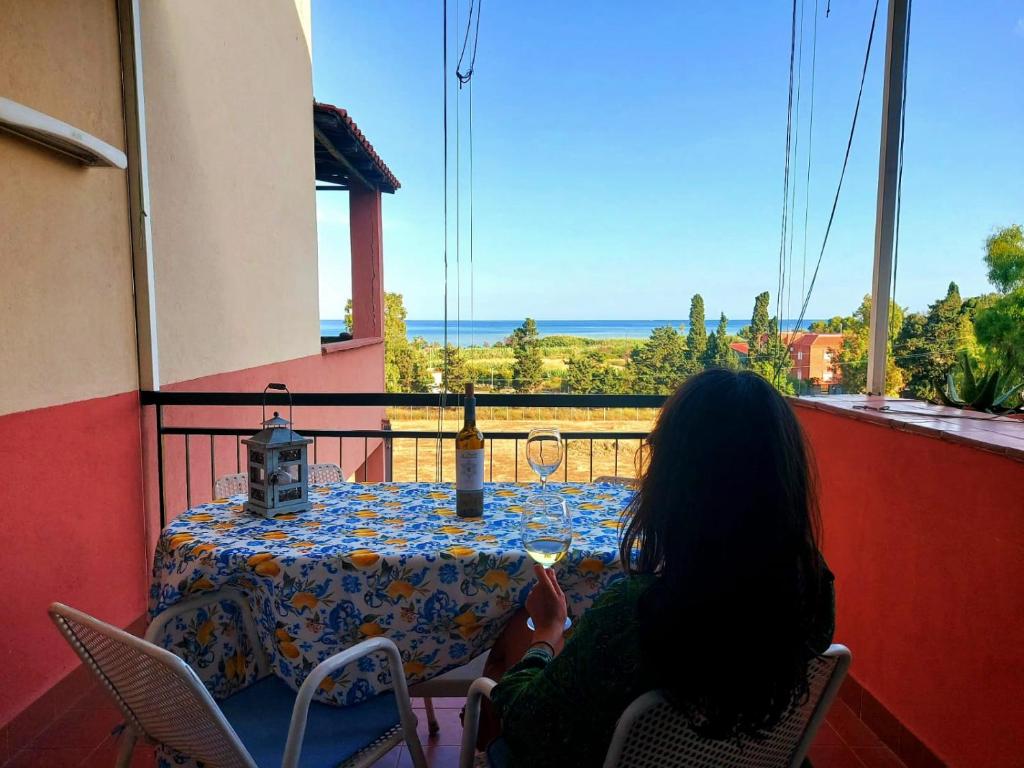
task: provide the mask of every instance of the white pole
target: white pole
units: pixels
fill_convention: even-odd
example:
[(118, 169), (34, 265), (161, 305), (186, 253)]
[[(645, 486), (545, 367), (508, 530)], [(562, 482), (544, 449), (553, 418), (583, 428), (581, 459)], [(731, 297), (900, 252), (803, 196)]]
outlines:
[(897, 193), (899, 148), (901, 142), (907, 23), (908, 0), (889, 0), (886, 54), (880, 148), (870, 326), (867, 384), (869, 394), (881, 395), (885, 394), (886, 361), (889, 332), (890, 296), (892, 283), (893, 249)]

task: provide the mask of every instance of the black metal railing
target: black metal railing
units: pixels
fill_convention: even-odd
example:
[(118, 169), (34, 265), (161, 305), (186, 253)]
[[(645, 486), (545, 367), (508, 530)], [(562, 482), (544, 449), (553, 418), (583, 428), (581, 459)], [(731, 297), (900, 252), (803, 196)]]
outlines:
[[(242, 438), (254, 434), (257, 428), (183, 424), (167, 425), (168, 409), (207, 407), (223, 408), (266, 405), (289, 405), (288, 394), (244, 392), (186, 392), (142, 391), (141, 405), (155, 407), (156, 441), (161, 527), (166, 523), (168, 494), (165, 438), (181, 437), (184, 445), (184, 501), (187, 507), (193, 506), (193, 440), (204, 437), (209, 455), (211, 499), (217, 476), (217, 438), (234, 437), (235, 471), (242, 472)], [(446, 442), (454, 439), (455, 431), (389, 429), (383, 424), (381, 429), (299, 429), (304, 436), (312, 439), (312, 463), (317, 463), (323, 447), (332, 449), (336, 439), (338, 463), (343, 467), (347, 444), (362, 448), (362, 481), (367, 479), (370, 453), (383, 445), (385, 480), (392, 480), (395, 446), (412, 446), (412, 481), (421, 481), (421, 445), (425, 443), (424, 458), (431, 458), (435, 474), (428, 479), (444, 481), (444, 454)], [(584, 409), (587, 414), (601, 413), (606, 417), (608, 410), (634, 409), (638, 417), (641, 410), (660, 408), (665, 398), (659, 395), (570, 395), (548, 394), (525, 395), (480, 393), (476, 396), (479, 415), (488, 409), (546, 409)], [(358, 407), (430, 409), (434, 417), (438, 408), (460, 408), (462, 395), (375, 393), (294, 393), (290, 399), (295, 408)], [(578, 457), (579, 450), (586, 450), (586, 478), (593, 482), (595, 475), (595, 442), (609, 446), (611, 474), (620, 474), (620, 446), (636, 444), (633, 458), (642, 462), (647, 430), (565, 430), (561, 432), (566, 448), (561, 475), (568, 481), (571, 456)], [(519, 444), (528, 437), (528, 430), (488, 431), (484, 436), (489, 449), (488, 481), (494, 481), (495, 443), (512, 446), (512, 480), (519, 481)], [(628, 466), (624, 455), (621, 467)], [(354, 479), (360, 480), (358, 468)]]

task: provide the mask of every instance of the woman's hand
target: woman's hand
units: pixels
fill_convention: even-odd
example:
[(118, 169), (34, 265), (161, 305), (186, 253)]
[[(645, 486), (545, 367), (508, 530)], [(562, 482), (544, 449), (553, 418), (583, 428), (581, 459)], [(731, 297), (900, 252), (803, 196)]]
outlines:
[(566, 598), (558, 582), (553, 569), (545, 569), (535, 563), (534, 570), (538, 581), (531, 590), (526, 601), (526, 608), (535, 625), (534, 642), (542, 641), (551, 644), (556, 654), (561, 651), (563, 643), (564, 622), (567, 616)]

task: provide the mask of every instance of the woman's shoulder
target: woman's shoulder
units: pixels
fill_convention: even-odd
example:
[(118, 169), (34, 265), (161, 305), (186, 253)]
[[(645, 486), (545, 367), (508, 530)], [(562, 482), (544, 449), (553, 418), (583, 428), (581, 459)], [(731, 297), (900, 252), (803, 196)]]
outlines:
[(594, 608), (631, 606), (635, 605), (645, 591), (656, 581), (656, 576), (649, 574), (633, 574), (623, 576), (610, 583), (602, 592), (594, 604)]

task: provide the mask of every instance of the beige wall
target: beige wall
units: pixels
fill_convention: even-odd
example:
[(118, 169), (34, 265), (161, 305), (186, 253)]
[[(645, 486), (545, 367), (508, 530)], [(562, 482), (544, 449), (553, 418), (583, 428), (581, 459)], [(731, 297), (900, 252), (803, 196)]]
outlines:
[(309, 1), (270, 0), (152, 0), (143, 4), (141, 17), (160, 365), (163, 384), (319, 353), (319, 336), (312, 112), (312, 81), (308, 37)]
[[(107, 168), (88, 168), (0, 131), (0, 414), (130, 391), (138, 386), (132, 294), (132, 269), (125, 171)], [(115, 0), (37, 0), (0, 0), (0, 94), (77, 126), (122, 150), (124, 145), (118, 29)]]

